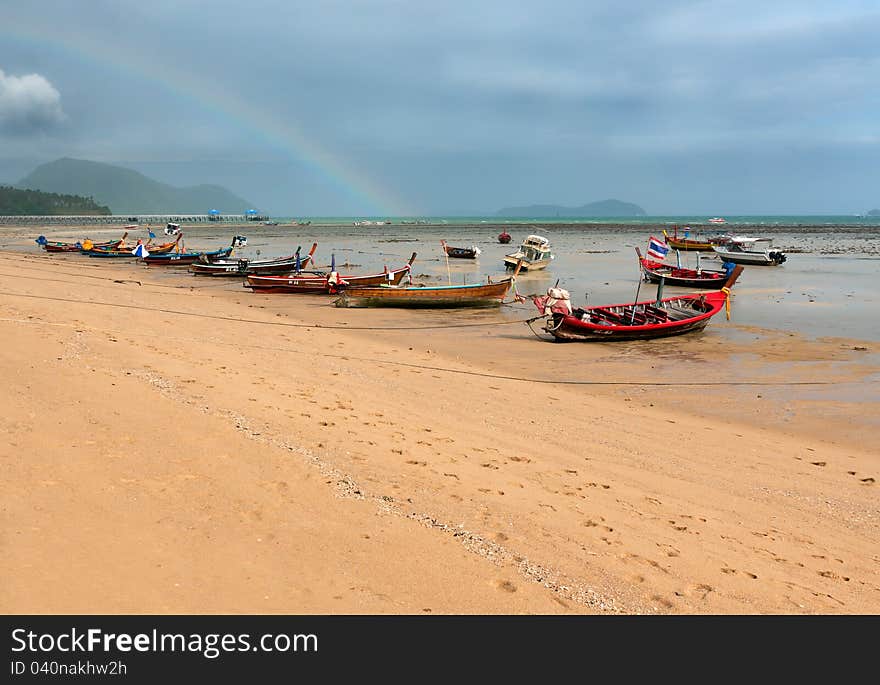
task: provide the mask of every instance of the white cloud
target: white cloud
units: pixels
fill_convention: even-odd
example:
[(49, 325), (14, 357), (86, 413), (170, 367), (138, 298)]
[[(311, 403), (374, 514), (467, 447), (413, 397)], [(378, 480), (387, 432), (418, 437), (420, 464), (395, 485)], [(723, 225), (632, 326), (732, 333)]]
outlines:
[(64, 121), (66, 117), (61, 106), (61, 97), (59, 92), (44, 76), (37, 74), (29, 74), (22, 76), (7, 75), (0, 69), (0, 130), (15, 133), (30, 133), (52, 129)]

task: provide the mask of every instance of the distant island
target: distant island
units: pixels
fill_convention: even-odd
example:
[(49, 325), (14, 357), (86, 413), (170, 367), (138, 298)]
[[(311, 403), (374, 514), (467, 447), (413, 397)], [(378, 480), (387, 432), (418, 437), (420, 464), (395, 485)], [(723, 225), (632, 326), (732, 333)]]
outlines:
[(645, 210), (638, 205), (613, 199), (609, 199), (590, 203), (579, 207), (567, 207), (555, 205), (533, 205), (517, 207), (510, 207), (501, 209), (496, 212), (496, 216), (515, 217), (566, 217), (570, 218), (591, 217), (623, 217), (646, 216)]
[(873, 210), (869, 210), (866, 214), (868, 216), (880, 216), (880, 209), (871, 209)]
[(92, 197), (84, 197), (76, 195), (43, 192), (35, 190), (21, 189), (8, 186), (0, 186), (0, 215), (12, 215), (16, 216), (39, 215), (65, 216), (72, 215), (108, 215), (112, 213), (109, 207), (98, 204)]
[(95, 198), (97, 202), (109, 207), (115, 214), (207, 213), (209, 209), (216, 209), (223, 213), (240, 214), (253, 205), (220, 186), (207, 185), (179, 188), (159, 182), (131, 169), (92, 161), (63, 158), (38, 167), (18, 183), (16, 187), (55, 193), (67, 193)]

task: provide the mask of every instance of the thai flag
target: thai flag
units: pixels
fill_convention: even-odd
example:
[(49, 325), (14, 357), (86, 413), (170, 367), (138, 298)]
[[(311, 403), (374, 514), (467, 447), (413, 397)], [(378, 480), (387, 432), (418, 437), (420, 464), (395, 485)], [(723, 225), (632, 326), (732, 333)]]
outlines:
[(149, 252), (143, 244), (138, 244), (132, 251), (133, 255), (139, 258), (144, 258), (149, 256)]
[(658, 261), (663, 261), (665, 258), (669, 250), (669, 246), (665, 242), (660, 240), (653, 236), (651, 236), (649, 240), (647, 251), (647, 256)]

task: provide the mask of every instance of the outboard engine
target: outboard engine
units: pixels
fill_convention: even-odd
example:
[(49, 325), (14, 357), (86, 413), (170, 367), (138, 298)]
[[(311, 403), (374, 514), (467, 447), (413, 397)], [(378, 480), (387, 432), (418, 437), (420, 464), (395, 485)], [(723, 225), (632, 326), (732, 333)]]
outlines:
[(777, 251), (771, 251), (768, 255), (773, 262), (778, 265), (784, 263), (786, 260), (786, 256), (783, 252)]

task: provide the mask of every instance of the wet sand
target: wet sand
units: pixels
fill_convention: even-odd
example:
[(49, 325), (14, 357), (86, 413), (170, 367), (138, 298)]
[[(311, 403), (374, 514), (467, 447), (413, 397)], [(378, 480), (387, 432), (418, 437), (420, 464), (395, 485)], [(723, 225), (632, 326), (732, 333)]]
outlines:
[[(880, 605), (878, 502), (878, 342), (852, 337), (813, 336), (738, 322), (717, 317), (703, 334), (639, 344), (562, 345), (539, 342), (520, 321), (534, 312), (526, 306), (463, 313), (339, 310), (320, 297), (252, 295), (238, 285), (142, 266), (31, 252), (0, 253), (0, 325), (4, 333), (1, 455), (3, 512), (0, 608), (7, 612), (301, 612), (876, 613)], [(428, 274), (446, 276), (438, 261)]]

